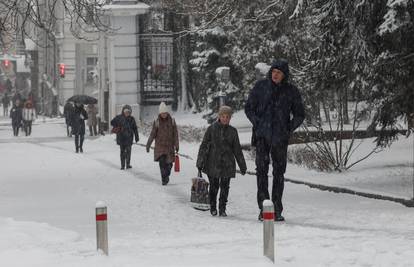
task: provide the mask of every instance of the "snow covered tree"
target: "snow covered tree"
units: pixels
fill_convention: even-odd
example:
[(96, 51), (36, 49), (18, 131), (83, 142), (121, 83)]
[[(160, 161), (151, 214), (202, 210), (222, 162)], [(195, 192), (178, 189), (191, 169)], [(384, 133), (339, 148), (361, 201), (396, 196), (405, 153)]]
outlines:
[(36, 29), (40, 29), (46, 32), (48, 38), (52, 40), (58, 36), (58, 24), (70, 23), (70, 30), (75, 37), (82, 39), (86, 39), (87, 33), (111, 30), (102, 20), (103, 6), (109, 1), (97, 0), (0, 0), (0, 43), (4, 46), (10, 42), (10, 38), (15, 41), (19, 40), (23, 42), (26, 37), (36, 42), (38, 38)]
[(410, 129), (409, 130), (413, 131), (414, 109), (414, 7), (414, 1), (410, 0), (391, 0), (375, 2), (375, 7), (378, 15), (375, 18), (376, 42), (372, 44), (376, 52), (376, 57), (372, 74), (373, 88), (369, 98), (376, 108), (376, 113), (369, 130), (374, 130), (379, 127), (381, 131), (377, 141), (379, 145), (386, 145), (391, 143), (397, 137), (398, 129), (401, 129), (401, 121), (404, 119), (408, 120)]

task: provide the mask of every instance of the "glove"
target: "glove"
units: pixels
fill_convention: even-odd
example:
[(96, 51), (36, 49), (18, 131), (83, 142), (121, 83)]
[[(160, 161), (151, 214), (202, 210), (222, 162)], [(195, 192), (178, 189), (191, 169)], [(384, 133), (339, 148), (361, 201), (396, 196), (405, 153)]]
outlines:
[(247, 170), (245, 169), (241, 170), (240, 171), (243, 176), (245, 175)]
[(148, 147), (146, 147), (146, 152), (149, 153), (150, 152), (150, 148)]

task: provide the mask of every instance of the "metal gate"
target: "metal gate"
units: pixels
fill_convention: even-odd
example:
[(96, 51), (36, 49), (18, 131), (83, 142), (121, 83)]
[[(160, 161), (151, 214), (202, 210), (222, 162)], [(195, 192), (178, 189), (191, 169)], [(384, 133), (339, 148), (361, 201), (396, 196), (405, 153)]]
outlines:
[(174, 75), (175, 71), (174, 60), (174, 45), (172, 36), (146, 34), (142, 34), (140, 40), (141, 79), (141, 83), (143, 104), (158, 104), (163, 101), (169, 104), (174, 102), (175, 97), (174, 82)]

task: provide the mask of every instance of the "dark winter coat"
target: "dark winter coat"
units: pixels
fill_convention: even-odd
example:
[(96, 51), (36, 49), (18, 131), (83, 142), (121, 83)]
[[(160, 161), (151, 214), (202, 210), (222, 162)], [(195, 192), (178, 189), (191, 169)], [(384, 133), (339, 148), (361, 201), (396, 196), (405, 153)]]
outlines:
[(15, 127), (19, 127), (21, 125), (23, 118), (22, 111), (22, 107), (14, 105), (10, 111), (10, 117), (12, 120), (12, 126)]
[[(257, 82), (251, 91), (245, 106), (245, 113), (253, 125), (253, 133), (252, 140), (256, 140), (260, 138), (265, 138), (269, 144), (286, 144), (292, 132), (301, 125), (305, 117), (303, 104), (301, 96), (297, 88), (288, 81), (289, 74), (288, 63), (284, 61), (274, 61), (270, 69), (268, 78)], [(276, 68), (280, 70), (286, 75), (280, 84), (275, 84), (271, 78), (271, 71)], [(256, 142), (252, 141), (252, 146)], [(293, 116), (291, 120), (291, 115)]]
[(236, 160), (241, 172), (245, 173), (247, 168), (243, 153), (242, 152), (237, 130), (233, 127), (229, 125), (224, 125), (217, 121), (208, 127), (199, 149), (197, 161), (197, 168), (200, 169), (210, 177), (215, 178), (230, 178), (235, 177), (236, 171), (236, 167), (235, 160)]
[(122, 110), (122, 114), (118, 115), (114, 118), (112, 119), (111, 124), (114, 128), (119, 127), (120, 131), (117, 134), (116, 140), (118, 145), (123, 146), (131, 146), (133, 143), (134, 136), (137, 143), (139, 140), (138, 130), (135, 119), (133, 116), (128, 116), (123, 115), (124, 111), (124, 107)]
[(86, 111), (83, 106), (76, 106), (74, 107), (70, 122), (70, 124), (72, 128), (72, 134), (77, 135), (85, 135), (85, 120), (89, 119)]
[(70, 125), (72, 117), (74, 110), (74, 108), (72, 104), (68, 102), (67, 102), (64, 107), (64, 111), (63, 116), (64, 114), (66, 124), (69, 125)]
[(154, 139), (155, 139), (154, 157), (154, 161), (158, 161), (163, 154), (167, 156), (166, 162), (170, 163), (174, 162), (175, 156), (175, 152), (179, 150), (179, 138), (178, 133), (177, 126), (174, 119), (170, 115), (165, 119), (161, 118), (159, 114), (159, 116), (153, 123), (152, 130), (146, 145), (147, 151), (149, 151), (151, 145)]
[(3, 107), (8, 108), (10, 103), (10, 101), (9, 97), (5, 96), (2, 98), (2, 101)]

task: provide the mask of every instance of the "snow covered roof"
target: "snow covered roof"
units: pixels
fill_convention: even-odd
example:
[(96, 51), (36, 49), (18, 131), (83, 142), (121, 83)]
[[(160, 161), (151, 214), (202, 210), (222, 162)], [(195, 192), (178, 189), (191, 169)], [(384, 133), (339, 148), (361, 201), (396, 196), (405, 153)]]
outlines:
[(103, 10), (111, 12), (112, 15), (121, 16), (130, 16), (135, 15), (144, 14), (148, 12), (150, 8), (150, 6), (144, 3), (140, 3), (134, 4), (111, 4), (103, 6)]

